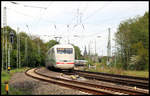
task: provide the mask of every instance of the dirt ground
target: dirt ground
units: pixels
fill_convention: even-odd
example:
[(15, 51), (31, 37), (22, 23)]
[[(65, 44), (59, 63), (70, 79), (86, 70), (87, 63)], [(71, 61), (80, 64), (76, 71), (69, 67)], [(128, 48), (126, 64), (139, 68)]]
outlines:
[(12, 76), (9, 82), (9, 85), (14, 88), (18, 89), (26, 93), (28, 94), (26, 95), (88, 95), (87, 93), (81, 92), (81, 91), (68, 88), (57, 85), (50, 83), (45, 82), (34, 79), (32, 79), (32, 78), (25, 75), (25, 73), (21, 72), (19, 73), (17, 73)]

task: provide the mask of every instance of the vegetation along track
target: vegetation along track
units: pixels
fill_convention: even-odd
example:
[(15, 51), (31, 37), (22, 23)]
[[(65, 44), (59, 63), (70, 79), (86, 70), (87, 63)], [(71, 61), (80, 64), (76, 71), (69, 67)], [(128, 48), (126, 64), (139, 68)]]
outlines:
[(136, 91), (135, 89), (134, 91), (132, 90), (123, 89), (111, 87), (109, 85), (109, 87), (107, 86), (95, 84), (82, 82), (77, 81), (73, 80), (69, 80), (56, 77), (52, 76), (44, 75), (42, 73), (38, 72), (38, 69), (36, 68), (33, 69), (28, 70), (24, 73), (27, 75), (33, 78), (43, 81), (49, 82), (51, 83), (60, 85), (68, 87), (75, 89), (76, 89), (89, 93), (95, 94), (97, 95), (116, 94), (120, 95), (124, 94), (135, 95), (148, 94), (148, 93)]
[(99, 80), (108, 82), (117, 83), (124, 85), (132, 86), (136, 87), (134, 86), (145, 89), (149, 89), (149, 78), (138, 77), (123, 75), (109, 74), (108, 73), (96, 72), (83, 71), (79, 70), (74, 70), (72, 74), (77, 74), (86, 78)]

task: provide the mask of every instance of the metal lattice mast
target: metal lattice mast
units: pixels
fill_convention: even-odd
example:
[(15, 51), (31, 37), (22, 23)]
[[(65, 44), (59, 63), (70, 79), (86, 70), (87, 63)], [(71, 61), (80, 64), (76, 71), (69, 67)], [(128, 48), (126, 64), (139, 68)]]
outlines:
[[(83, 23), (82, 22), (82, 17), (83, 13), (81, 12), (80, 12), (79, 8), (77, 8), (77, 12), (76, 23), (74, 26), (74, 27), (81, 26), (82, 28), (82, 33), (83, 37), (84, 35), (85, 28)], [(84, 49), (83, 43), (84, 39), (81, 43), (81, 44), (83, 47)]]
[(115, 66), (116, 68), (116, 64), (117, 54), (116, 42), (115, 40)]
[(88, 55), (90, 56), (91, 55), (90, 46), (91, 41), (90, 40), (88, 47), (89, 50)]
[(96, 39), (95, 41), (95, 57), (96, 55)]
[[(7, 28), (6, 27), (7, 25), (6, 7), (4, 7), (3, 27), (4, 27), (4, 33), (5, 35), (4, 35), (4, 39), (5, 41), (4, 42), (5, 42), (5, 54), (6, 54), (5, 60), (6, 60), (6, 66), (5, 66), (6, 67), (6, 71), (7, 71), (7, 65), (8, 65), (7, 63), (9, 62), (7, 62), (7, 58), (9, 57), (7, 56), (9, 54), (7, 53)], [(3, 61), (3, 62), (5, 62)], [(4, 63), (3, 64), (4, 64)]]
[[(16, 66), (18, 69), (18, 33), (17, 35), (17, 55), (16, 53), (17, 60), (17, 64), (16, 62), (17, 66)], [(17, 34), (18, 32), (18, 27), (17, 29)]]
[[(40, 36), (39, 39), (38, 46), (38, 50), (39, 58), (41, 56), (40, 53)], [(40, 67), (40, 62), (39, 65)]]
[[(59, 42), (62, 37), (60, 36), (56, 36), (60, 34), (59, 33), (54, 37), (57, 42)], [(57, 33), (57, 28), (55, 24), (54, 23), (55, 33)], [(57, 40), (57, 38), (58, 38), (58, 39)]]
[(70, 28), (68, 24), (67, 26), (68, 36), (68, 44), (70, 44), (69, 37), (70, 30), (68, 29)]
[[(5, 45), (6, 49), (5, 48), (6, 54), (6, 71), (9, 71), (7, 70), (8, 66), (8, 54), (7, 41), (7, 33), (6, 36), (6, 41)], [(6, 32), (7, 32), (7, 31), (6, 30)]]
[(2, 42), (2, 70), (3, 72), (4, 60), (4, 26), (3, 29), (3, 33), (2, 37), (3, 35)]
[(28, 52), (27, 47), (28, 49), (27, 42), (27, 36), (25, 39), (25, 57), (27, 67), (28, 65)]
[(39, 36), (38, 48), (38, 53), (40, 56), (40, 38)]
[(21, 61), (20, 50), (20, 38), (21, 36), (19, 34), (19, 53), (18, 51), (19, 55), (19, 69), (21, 66)]
[(86, 47), (85, 45), (84, 56), (87, 56), (87, 52)]
[(17, 39), (17, 68), (19, 68), (19, 28), (17, 28), (17, 34), (18, 32)]
[(107, 52), (107, 65), (109, 63), (109, 59), (111, 56), (111, 41), (110, 32), (110, 28), (108, 28), (108, 33), (109, 31), (108, 35), (108, 39)]
[[(4, 7), (4, 11), (3, 11), (3, 39), (2, 40), (4, 41), (2, 42), (2, 71), (4, 67), (4, 53), (6, 49), (5, 47), (7, 46), (5, 45), (6, 44), (6, 41), (5, 40), (7, 39), (7, 35), (6, 35), (7, 29), (4, 28), (7, 26), (7, 18), (6, 18), (6, 7)], [(7, 54), (5, 59), (7, 58)], [(6, 63), (8, 63), (6, 62)], [(6, 35), (6, 36), (5, 35)], [(6, 61), (7, 61), (7, 60)], [(7, 66), (6, 67), (7, 67)]]
[(8, 47), (9, 48), (8, 51), (8, 67), (10, 67), (10, 52), (11, 48), (10, 50), (11, 46), (10, 41)]

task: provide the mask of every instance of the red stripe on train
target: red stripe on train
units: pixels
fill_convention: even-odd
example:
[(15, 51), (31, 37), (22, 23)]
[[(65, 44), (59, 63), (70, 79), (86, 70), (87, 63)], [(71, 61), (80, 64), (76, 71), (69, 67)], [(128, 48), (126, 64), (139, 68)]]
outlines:
[(65, 64), (62, 62), (56, 62), (56, 64)]
[(73, 63), (65, 63), (68, 64), (75, 64)]
[(60, 62), (56, 62), (56, 64), (75, 64), (72, 62), (68, 63)]

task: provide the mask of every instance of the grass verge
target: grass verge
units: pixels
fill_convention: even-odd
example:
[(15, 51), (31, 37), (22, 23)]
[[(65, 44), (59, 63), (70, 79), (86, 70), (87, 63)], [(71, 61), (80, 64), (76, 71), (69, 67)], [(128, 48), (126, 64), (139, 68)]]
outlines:
[[(25, 72), (25, 70), (29, 69), (27, 67), (23, 67), (25, 68), (15, 69), (11, 70), (10, 73), (6, 72), (5, 70), (1, 72), (1, 95), (6, 95), (5, 86), (5, 82), (9, 82), (10, 79), (12, 75), (18, 72)], [(15, 89), (11, 87), (9, 87), (9, 95), (23, 95), (27, 93), (21, 91), (17, 89)]]
[(87, 71), (96, 72), (101, 72), (115, 74), (122, 75), (126, 75), (133, 76), (142, 77), (149, 78), (149, 71), (137, 71), (131, 70), (133, 71), (129, 70), (125, 70), (112, 67), (109, 67), (103, 66), (100, 64), (95, 64), (97, 65), (95, 70), (95, 68), (89, 68), (91, 69), (87, 68)]

